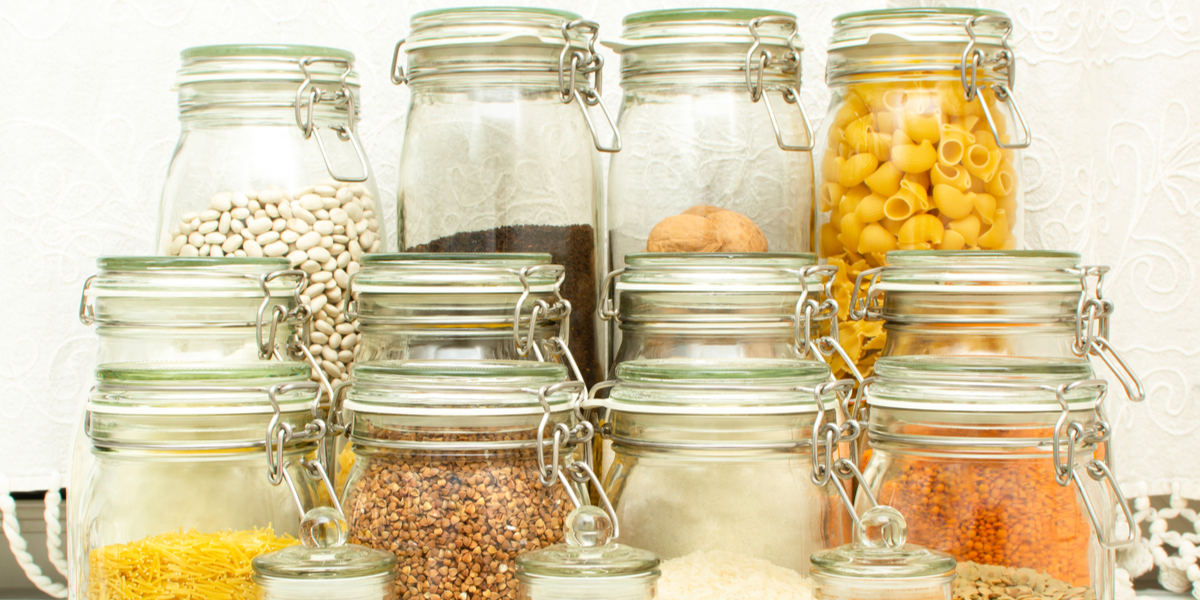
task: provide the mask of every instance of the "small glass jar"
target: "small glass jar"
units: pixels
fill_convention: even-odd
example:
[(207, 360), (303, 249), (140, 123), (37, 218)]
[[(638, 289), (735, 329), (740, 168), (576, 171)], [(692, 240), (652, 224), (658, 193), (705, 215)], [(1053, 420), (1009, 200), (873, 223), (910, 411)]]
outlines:
[(586, 390), (581, 382), (568, 382), (564, 365), (523, 361), (384, 361), (360, 363), (343, 405), (355, 459), (343, 495), (353, 543), (395, 553), (401, 574), (395, 592), (402, 599), (432, 597), (516, 597), (515, 557), (561, 541), (563, 520), (584, 490), (571, 482), (561, 467), (577, 445), (588, 440), (577, 414)]
[(891, 507), (883, 505), (867, 509), (860, 518), (864, 527), (856, 532), (856, 541), (852, 544), (814, 554), (811, 559), (811, 574), (814, 586), (813, 600), (951, 600), (957, 562), (949, 555), (907, 543), (907, 526), (903, 515)]
[(90, 466), (70, 487), (80, 499), (78, 517), (70, 526), (71, 597), (83, 598), (155, 599), (169, 593), (211, 597), (218, 590), (240, 600), (256, 597), (249, 573), (252, 556), (293, 544), (300, 515), (297, 503), (312, 502), (316, 491), (297, 462), (317, 449), (315, 443), (299, 439), (281, 448), (291, 478), (296, 484), (295, 493), (271, 484), (264, 441), (272, 420), (300, 432), (310, 423), (317, 384), (308, 381), (308, 367), (301, 363), (260, 361), (252, 363), (131, 363), (103, 365), (96, 370), (97, 383), (87, 407)]
[(328, 600), (333, 597), (342, 600), (389, 600), (397, 573), (395, 556), (389, 552), (346, 543), (349, 527), (339, 507), (317, 507), (308, 511), (300, 524), (300, 544), (255, 557), (251, 563), (254, 571), (253, 580), (260, 590), (256, 600)]
[(601, 290), (601, 318), (613, 320), (619, 329), (613, 367), (628, 360), (666, 358), (733, 359), (750, 358), (789, 359), (824, 358), (818, 346), (834, 342), (820, 333), (830, 328), (828, 322), (836, 313), (836, 308), (826, 302), (824, 282), (833, 275), (831, 268), (816, 266), (815, 255), (771, 253), (719, 254), (695, 253), (639, 253), (626, 256), (626, 266), (610, 274)]
[(799, 100), (802, 49), (794, 14), (757, 9), (685, 9), (638, 12), (624, 18), (622, 39), (604, 43), (621, 54), (621, 85), (624, 96), (618, 123), (624, 149), (613, 157), (609, 173), (608, 232), (612, 268), (624, 267), (629, 254), (641, 252), (810, 252), (813, 207), (812, 132)]
[[(1023, 190), (1018, 149), (1027, 147), (1031, 138), (1012, 92), (1017, 59), (1009, 44), (1013, 22), (1002, 12), (959, 8), (898, 8), (845, 14), (834, 19), (826, 76), (832, 95), (829, 111), (816, 138), (821, 154), (817, 176), (816, 250), (820, 258), (846, 272), (833, 288), (840, 303), (848, 299), (856, 277), (864, 270), (884, 265), (889, 250), (1005, 250), (1022, 247)], [(863, 339), (864, 353), (882, 348), (860, 324), (843, 322), (842, 339)], [(847, 342), (852, 357), (859, 361), (858, 351)]]
[[(157, 253), (172, 256), (218, 256), (282, 257), (311, 277), (302, 300), (314, 309), (314, 326), (323, 322), (331, 329), (351, 327), (340, 311), (348, 278), (360, 267), (363, 254), (389, 248), (382, 208), (368, 161), (355, 129), (359, 116), (359, 81), (352, 53), (331, 48), (285, 45), (221, 45), (184, 49), (177, 81), (182, 132), (168, 172), (161, 204)], [(314, 341), (311, 350), (331, 378), (346, 380), (353, 349)]]
[(271, 331), (276, 307), (291, 315), (301, 292), (308, 286), (304, 272), (289, 269), (285, 258), (256, 258), (103, 257), (96, 260), (100, 272), (86, 280), (81, 300), (80, 319), (86, 325), (95, 324), (99, 343), (97, 363), (156, 361), (248, 361), (276, 356), (291, 337), (297, 324), (291, 318), (278, 324), (272, 345)]
[[(877, 363), (875, 381), (865, 385), (860, 397), (870, 408), (867, 430), (872, 453), (864, 471), (865, 487), (877, 501), (907, 514), (909, 539), (958, 559), (959, 586), (968, 592), (981, 586), (1036, 586), (1040, 598), (1112, 599), (1114, 595), (1114, 549), (1133, 542), (1133, 531), (1118, 524), (1118, 508), (1129, 524), (1134, 520), (1106, 461), (1095, 457), (1112, 432), (1101, 411), (1105, 382), (1091, 379), (1091, 366), (1084, 360), (1005, 357), (904, 356), (883, 358)], [(866, 494), (860, 489), (859, 502), (862, 506)]]
[[(413, 15), (409, 37), (397, 44), (392, 81), (408, 84), (411, 93), (400, 165), (398, 200), (403, 217), (400, 249), (412, 252), (548, 252), (554, 263), (567, 268), (562, 294), (572, 304), (572, 351), (589, 384), (602, 378), (595, 318), (596, 288), (604, 266), (597, 264), (596, 227), (601, 222), (602, 190), (600, 151), (618, 151), (619, 139), (609, 147), (588, 109), (599, 104), (609, 124), (602, 131), (616, 131), (601, 99), (603, 58), (594, 50), (598, 26), (571, 12), (533, 8), (473, 7), (432, 10)], [(398, 69), (401, 48), (407, 53), (408, 69)]]
[(658, 570), (659, 558), (651, 552), (609, 541), (618, 533), (611, 518), (599, 507), (587, 505), (572, 511), (567, 517), (564, 525), (566, 542), (522, 555), (517, 558), (517, 578), (520, 586), (517, 598), (521, 600), (654, 600), (655, 584), (662, 573)]
[(1097, 356), (1120, 380), (1128, 397), (1137, 402), (1145, 398), (1142, 384), (1108, 340), (1109, 322), (1115, 305), (1102, 295), (1108, 266), (1083, 266), (1078, 253), (1045, 251), (895, 251), (888, 254), (889, 266), (863, 271), (853, 288), (862, 291), (851, 293), (849, 315), (878, 334), (869, 344), (880, 350), (861, 354), (859, 368), (868, 371), (877, 356), (928, 355), (1014, 356), (1065, 359)]
[(402, 253), (365, 256), (363, 270), (353, 277), (346, 312), (359, 322), (356, 360), (364, 361), (395, 360), (509, 360), (545, 358), (543, 344), (554, 336), (567, 341), (570, 308), (561, 296), (561, 285), (565, 274), (563, 266), (553, 265), (549, 254), (508, 254)]
[(834, 423), (837, 393), (847, 391), (853, 382), (828, 383), (829, 367), (816, 361), (755, 359), (718, 361), (665, 359), (628, 361), (618, 365), (609, 398), (598, 402), (609, 413), (602, 429), (616, 456), (604, 477), (604, 487), (615, 508), (623, 542), (653, 551), (664, 559), (663, 582), (685, 576), (699, 564), (712, 567), (711, 558), (728, 555), (731, 562), (759, 561), (767, 571), (785, 572), (798, 581), (807, 571), (811, 553), (848, 542), (849, 514), (839, 482), (829, 477), (820, 458), (834, 452), (821, 433), (825, 424)]

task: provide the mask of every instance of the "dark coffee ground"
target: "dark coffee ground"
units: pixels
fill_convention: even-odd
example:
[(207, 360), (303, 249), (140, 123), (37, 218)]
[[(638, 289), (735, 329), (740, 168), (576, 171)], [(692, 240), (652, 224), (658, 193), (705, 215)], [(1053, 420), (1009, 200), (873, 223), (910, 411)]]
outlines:
[(434, 240), (428, 243), (408, 248), (407, 252), (542, 252), (551, 254), (554, 264), (564, 265), (567, 274), (563, 284), (562, 295), (571, 303), (572, 311), (570, 322), (570, 349), (589, 387), (599, 380), (601, 369), (598, 358), (594, 320), (597, 299), (595, 276), (595, 244), (593, 228), (589, 225), (555, 226), (533, 225), (519, 225), (456, 234)]

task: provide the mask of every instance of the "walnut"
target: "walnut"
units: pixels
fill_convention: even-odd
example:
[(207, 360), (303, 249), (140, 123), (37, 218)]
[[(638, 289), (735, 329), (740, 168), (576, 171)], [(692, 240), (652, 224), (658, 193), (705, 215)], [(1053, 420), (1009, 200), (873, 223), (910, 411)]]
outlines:
[(724, 210), (710, 214), (706, 218), (716, 224), (722, 244), (719, 251), (726, 252), (766, 252), (768, 248), (768, 241), (762, 231), (746, 216), (736, 212)]
[(659, 222), (650, 233), (646, 250), (650, 252), (715, 252), (721, 249), (721, 242), (716, 223), (704, 217), (686, 214), (668, 217)]

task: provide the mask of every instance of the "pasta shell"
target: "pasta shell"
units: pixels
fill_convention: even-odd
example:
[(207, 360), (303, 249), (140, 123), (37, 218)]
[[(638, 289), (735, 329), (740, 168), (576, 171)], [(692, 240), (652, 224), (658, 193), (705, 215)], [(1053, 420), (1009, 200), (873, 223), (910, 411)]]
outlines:
[(876, 194), (872, 194), (860, 201), (855, 209), (855, 212), (863, 223), (872, 223), (878, 221), (884, 217), (884, 210), (885, 198)]
[(885, 162), (880, 165), (878, 169), (866, 178), (864, 182), (871, 190), (874, 193), (886, 197), (893, 195), (900, 189), (900, 181), (904, 173), (891, 162)]
[(834, 117), (834, 125), (838, 127), (844, 127), (852, 121), (869, 113), (867, 105), (862, 98), (857, 93), (851, 92), (844, 97), (840, 106)]
[(901, 247), (906, 247), (917, 244), (939, 244), (943, 241), (944, 233), (944, 225), (934, 215), (922, 214), (913, 217), (904, 223), (897, 235), (897, 240)]
[(965, 152), (965, 147), (962, 141), (957, 138), (943, 138), (938, 145), (938, 150), (937, 159), (939, 164), (947, 166), (958, 165), (963, 159)]
[(820, 187), (818, 193), (818, 199), (821, 212), (828, 212), (832, 210), (840, 200), (845, 192), (845, 188), (834, 182), (827, 182)]
[(871, 135), (868, 141), (868, 147), (867, 151), (874, 155), (881, 162), (889, 161), (891, 148), (891, 135), (877, 132)]
[(998, 208), (995, 213), (991, 227), (984, 234), (979, 237), (977, 242), (980, 247), (986, 249), (1001, 249), (1006, 243), (1010, 235), (1007, 216), (1004, 210)]
[(960, 166), (949, 166), (941, 164), (936, 164), (929, 173), (932, 185), (949, 185), (961, 191), (967, 190), (971, 184), (971, 178), (969, 173)]
[(929, 170), (917, 173), (906, 173), (903, 178), (903, 181), (911, 182), (924, 188), (929, 188), (931, 184), (929, 173)]
[(969, 147), (962, 161), (963, 167), (972, 175), (986, 183), (994, 177), (999, 167), (1001, 159), (1000, 151), (988, 149), (978, 143)]
[(941, 109), (945, 114), (954, 115), (962, 115), (966, 112), (968, 102), (965, 97), (965, 92), (960, 83), (954, 82), (939, 82), (936, 88), (938, 92)]
[(883, 93), (881, 98), (883, 110), (884, 109), (894, 112), (903, 112), (909, 105), (910, 100), (909, 95), (906, 90), (893, 88), (888, 90)]
[(966, 242), (964, 237), (959, 232), (952, 230), (948, 230), (944, 232), (943, 240), (938, 246), (938, 250), (960, 250), (966, 247)]
[(822, 225), (819, 232), (820, 240), (820, 256), (825, 258), (839, 254), (844, 250), (838, 239), (839, 232), (833, 222), (829, 222)]
[(980, 218), (983, 223), (990, 224), (994, 222), (994, 216), (996, 212), (996, 201), (994, 197), (985, 193), (981, 193), (973, 195), (973, 200), (975, 212)]
[(871, 136), (875, 133), (874, 118), (870, 113), (854, 120), (845, 127), (844, 132), (844, 138), (847, 144), (856, 152), (869, 152)]
[(902, 117), (899, 124), (899, 129), (912, 140), (916, 142), (928, 141), (932, 143), (940, 140), (941, 124), (937, 116), (928, 116), (909, 112), (905, 112)]
[(864, 225), (855, 213), (852, 212), (841, 217), (841, 223), (840, 232), (837, 238), (844, 248), (857, 248), (860, 236)]
[(835, 152), (831, 151), (826, 153), (821, 162), (821, 173), (822, 181), (837, 181), (839, 173), (839, 166), (837, 162), (839, 158)]
[(1015, 170), (1010, 163), (1006, 161), (1002, 161), (995, 175), (990, 181), (986, 182), (984, 188), (990, 194), (999, 198), (1007, 197), (1015, 190), (1016, 184), (1016, 175)]
[(916, 211), (916, 200), (911, 193), (905, 192), (899, 192), (886, 201), (884, 207), (884, 213), (886, 218), (898, 221), (906, 219), (912, 216)]
[(862, 231), (858, 241), (857, 250), (860, 254), (871, 253), (884, 253), (897, 248), (897, 238), (887, 231), (884, 227), (877, 223), (871, 223), (865, 227)]
[(965, 193), (949, 185), (940, 184), (934, 186), (933, 191), (934, 203), (941, 214), (953, 219), (962, 219), (971, 213), (975, 207), (973, 193), (969, 192)]
[(917, 145), (912, 144), (893, 146), (891, 153), (891, 160), (898, 168), (907, 173), (916, 173), (930, 170), (937, 161), (937, 153), (930, 141), (926, 140)]
[(886, 217), (879, 222), (889, 233), (896, 235), (904, 224), (904, 220), (893, 220)]
[(858, 153), (846, 159), (838, 158), (838, 174), (836, 179), (840, 185), (847, 188), (855, 186), (863, 182), (865, 178), (878, 168), (878, 160), (875, 156), (865, 153)]
[(952, 221), (948, 226), (950, 230), (954, 231), (963, 237), (967, 245), (972, 246), (976, 245), (981, 228), (981, 223), (978, 216), (972, 214), (960, 219)]
[(890, 134), (895, 130), (897, 121), (896, 114), (888, 111), (885, 111), (874, 113), (876, 118), (876, 130), (881, 133)]

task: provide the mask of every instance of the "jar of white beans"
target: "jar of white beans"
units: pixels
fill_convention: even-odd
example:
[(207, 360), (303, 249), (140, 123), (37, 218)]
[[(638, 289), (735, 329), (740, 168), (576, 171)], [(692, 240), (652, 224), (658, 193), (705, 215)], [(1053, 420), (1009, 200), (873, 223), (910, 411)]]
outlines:
[(1030, 135), (1013, 93), (1017, 57), (1009, 43), (1013, 26), (1008, 16), (998, 11), (958, 8), (880, 9), (835, 17), (826, 72), (832, 102), (816, 138), (818, 157), (816, 173), (816, 251), (822, 260), (841, 269), (833, 290), (841, 311), (840, 340), (864, 377), (884, 348), (883, 331), (874, 324), (846, 320), (852, 288), (860, 272), (885, 265), (890, 250), (1009, 250), (1021, 247), (1023, 193), (1019, 150), (1029, 145)]
[(293, 269), (304, 270), (310, 280), (300, 299), (314, 310), (310, 351), (331, 380), (348, 379), (357, 340), (357, 325), (343, 315), (343, 296), (365, 253), (383, 250), (387, 241), (378, 194), (369, 164), (355, 130), (358, 117), (359, 84), (352, 53), (331, 48), (285, 45), (226, 45), (184, 49), (177, 81), (182, 132), (168, 175), (161, 202), (157, 253), (172, 256), (233, 256), (286, 258)]

